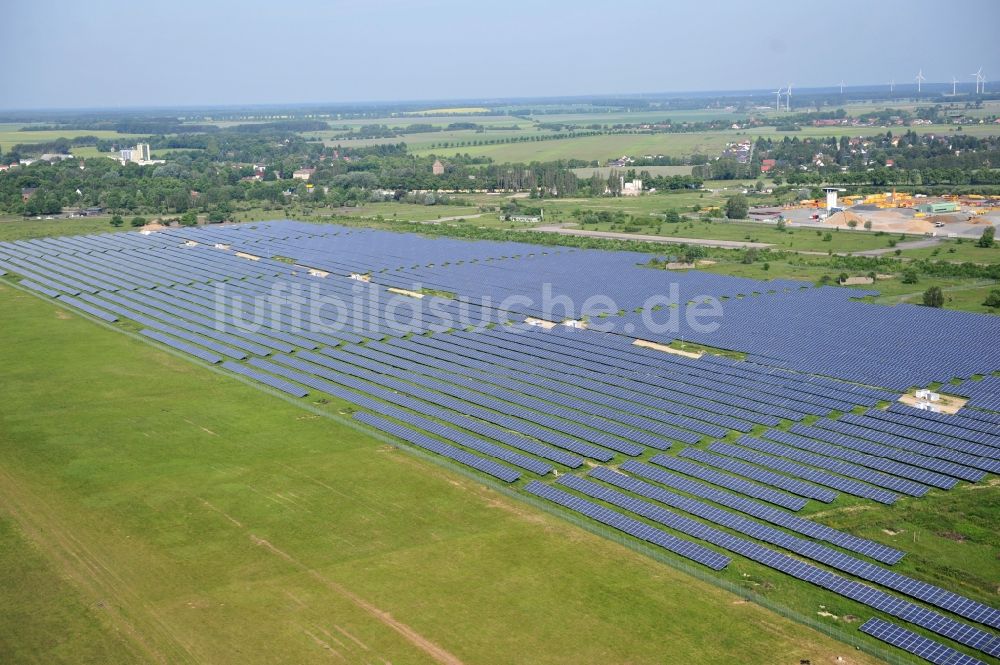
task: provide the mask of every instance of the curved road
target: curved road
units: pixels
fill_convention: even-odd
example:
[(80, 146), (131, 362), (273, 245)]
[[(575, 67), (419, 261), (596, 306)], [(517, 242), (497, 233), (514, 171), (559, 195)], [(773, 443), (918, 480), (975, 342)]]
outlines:
[(521, 229), (525, 231), (536, 231), (578, 236), (662, 243), (667, 244), (687, 244), (730, 249), (751, 248), (761, 249), (771, 247), (773, 244), (756, 242), (719, 240), (636, 234), (619, 232), (598, 231), (552, 225)]

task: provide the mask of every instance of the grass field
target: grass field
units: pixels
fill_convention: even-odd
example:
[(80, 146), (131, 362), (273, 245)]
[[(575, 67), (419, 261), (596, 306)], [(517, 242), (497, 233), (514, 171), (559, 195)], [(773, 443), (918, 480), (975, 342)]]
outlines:
[(901, 256), (917, 259), (926, 259), (957, 262), (990, 263), (1000, 263), (1000, 244), (990, 248), (977, 247), (975, 239), (963, 239), (961, 243), (950, 239), (942, 239), (937, 246), (924, 248), (903, 250)]
[(0, 650), (17, 662), (306, 662), (480, 663), (510, 663), (661, 662), (718, 663), (738, 651), (743, 663), (825, 663), (844, 653), (848, 663), (871, 663), (875, 660), (736, 597), (508, 498), (434, 464), (384, 445), (366, 434), (118, 334), (0, 282), (5, 344), (0, 345), (0, 400), (0, 563)]
[(138, 135), (124, 134), (109, 130), (73, 130), (67, 129), (32, 131), (20, 131), (21, 125), (7, 124), (0, 125), (0, 150), (7, 153), (15, 144), (27, 144), (47, 142), (60, 138), (72, 139), (81, 136), (94, 136), (105, 139), (120, 140), (124, 142), (138, 138)]
[(0, 218), (0, 242), (22, 239), (113, 232), (119, 230), (129, 230), (126, 226), (118, 229), (110, 225), (110, 216), (105, 216), (65, 219), (40, 220), (9, 216)]

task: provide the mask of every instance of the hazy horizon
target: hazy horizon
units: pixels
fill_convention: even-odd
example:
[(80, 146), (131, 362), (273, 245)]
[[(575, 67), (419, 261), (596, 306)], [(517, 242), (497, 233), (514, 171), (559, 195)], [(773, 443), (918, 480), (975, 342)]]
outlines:
[[(825, 4), (782, 1), (763, 8), (719, 1), (668, 5), (639, 0), (624, 7), (562, 1), (539, 6), (519, 0), (505, 4), (501, 12), (448, 0), (438, 0), (419, 7), (397, 0), (367, 3), (305, 2), (288, 9), (258, 1), (199, 4), (184, 0), (165, 6), (148, 6), (114, 0), (96, 6), (44, 0), (10, 5), (8, 57), (0, 72), (3, 110), (261, 106), (687, 93), (764, 90), (793, 83), (797, 89), (833, 87), (843, 80), (851, 87), (883, 85), (894, 78), (898, 87), (909, 86), (920, 68), (930, 85), (958, 78), (960, 86), (972, 90), (972, 75), (980, 66), (990, 81), (1000, 72), (1000, 52), (990, 39), (960, 39), (941, 26), (939, 5), (923, 0), (897, 5), (846, 0), (832, 13)], [(954, 2), (947, 14), (965, 23), (1000, 24), (1000, 5), (984, 0)], [(928, 39), (940, 40), (949, 47), (928, 57)]]

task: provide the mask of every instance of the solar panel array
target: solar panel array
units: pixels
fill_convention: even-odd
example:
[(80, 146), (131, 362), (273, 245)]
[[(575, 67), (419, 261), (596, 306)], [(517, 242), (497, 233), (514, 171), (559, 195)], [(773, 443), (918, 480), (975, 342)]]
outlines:
[[(299, 399), (317, 393), (357, 405), (356, 420), (393, 438), (507, 483), (526, 481), (525, 491), (687, 559), (721, 571), (734, 553), (832, 591), (967, 646), (998, 655), (998, 638), (952, 616), (1000, 629), (998, 610), (887, 568), (905, 556), (901, 550), (795, 515), (811, 501), (831, 503), (841, 494), (886, 504), (1000, 474), (1000, 412), (1000, 382), (993, 376), (946, 387), (971, 400), (956, 416), (921, 411), (895, 401), (903, 388), (993, 371), (999, 355), (985, 340), (1000, 330), (994, 318), (909, 307), (875, 307), (849, 301), (854, 292), (784, 280), (766, 282), (690, 272), (677, 274), (641, 268), (648, 255), (455, 240), (282, 221), (247, 225), (174, 229), (151, 235), (127, 233), (0, 243), (0, 276), (107, 323), (125, 320), (138, 324), (146, 338)], [(648, 330), (654, 311), (632, 312), (673, 280), (690, 300), (705, 294), (726, 298), (722, 326), (713, 334), (682, 329), (675, 337), (750, 353), (745, 361), (710, 355), (694, 359), (634, 345), (635, 336), (667, 343), (674, 337)], [(603, 289), (630, 313), (606, 317), (614, 332), (524, 325), (524, 316), (547, 316), (536, 304), (494, 304), (395, 296), (390, 288), (447, 292), (498, 303), (511, 295), (531, 296), (543, 282), (579, 302), (591, 294), (596, 273)], [(904, 351), (959, 330), (967, 344), (929, 355)], [(598, 465), (584, 479), (570, 473), (586, 464), (616, 464), (617, 472)], [(888, 623), (876, 636), (916, 634)], [(949, 614), (927, 609), (882, 589), (905, 595)], [(843, 327), (867, 330), (863, 344)], [(558, 487), (535, 480), (556, 473)], [(403, 325), (397, 319), (400, 306), (412, 314)], [(635, 334), (622, 335), (624, 324), (635, 325)], [(485, 325), (506, 318), (512, 325)], [(944, 657), (967, 657), (952, 649)]]
[(393, 435), (419, 447), (473, 468), (505, 482), (514, 482), (520, 477), (519, 473), (499, 463), (473, 455), (462, 449), (444, 443), (386, 419), (363, 412), (354, 414), (356, 419), (384, 432)]
[(954, 619), (940, 613), (882, 591), (872, 586), (853, 580), (751, 541), (623, 493), (572, 475), (563, 475), (557, 482), (584, 495), (630, 511), (647, 519), (797, 578), (846, 597), (865, 605), (911, 622), (935, 633), (994, 656), (1000, 655), (1000, 639), (989, 632)]
[[(415, 236), (381, 231), (312, 225), (288, 220), (222, 227), (180, 228), (149, 235), (131, 233), (0, 243), (0, 269), (26, 277), (42, 287), (66, 294), (162, 285), (204, 283), (214, 279), (274, 277), (305, 266), (338, 275), (363, 274), (385, 287), (411, 288), (415, 285), (477, 299), (488, 296), (496, 304), (511, 296), (532, 295), (532, 305), (507, 304), (505, 310), (518, 315), (549, 315), (540, 309), (542, 284), (580, 304), (592, 294), (593, 286), (580, 276), (580, 265), (586, 265), (588, 274), (601, 274), (601, 290), (627, 312), (643, 307), (650, 295), (666, 293), (672, 283), (680, 287), (680, 304), (710, 296), (726, 298), (720, 328), (708, 333), (684, 325), (665, 336), (650, 327), (659, 321), (652, 310), (613, 318), (619, 333), (626, 323), (634, 325), (635, 335), (666, 341), (676, 338), (749, 352), (751, 362), (899, 389), (990, 372), (997, 354), (987, 342), (1000, 328), (995, 317), (912, 306), (874, 308), (849, 300), (864, 293), (836, 287), (812, 288), (808, 283), (785, 280), (759, 281), (692, 271), (670, 272), (642, 268), (649, 255)], [(898, 352), (902, 342), (912, 348), (929, 348), (950, 331), (964, 333), (965, 345), (944, 348), (929, 357)], [(857, 343), (851, 330), (868, 330), (864, 345)], [(293, 266), (272, 257), (292, 257)]]
[(715, 503), (755, 517), (797, 533), (828, 542), (888, 564), (896, 563), (905, 555), (902, 551), (822, 525), (745, 497), (738, 493), (724, 490), (637, 461), (629, 460), (619, 466), (620, 470), (641, 478), (657, 482), (661, 485), (682, 491), (692, 496), (709, 500)]
[(558, 504), (647, 542), (657, 545), (665, 549), (715, 570), (720, 570), (729, 564), (730, 559), (708, 548), (670, 535), (649, 525), (573, 495), (537, 481), (532, 481), (526, 485), (525, 491)]
[(1000, 377), (994, 376), (987, 376), (979, 380), (969, 379), (957, 385), (949, 385), (942, 389), (947, 393), (969, 398), (968, 406), (994, 411), (1000, 411)]
[(892, 623), (873, 617), (860, 626), (859, 630), (882, 641), (902, 649), (936, 665), (985, 665), (982, 661)]
[[(801, 556), (905, 594), (977, 622), (994, 627), (1000, 627), (1000, 612), (989, 607), (938, 587), (888, 570), (882, 567), (842, 553), (834, 549), (787, 533), (781, 530), (712, 506), (704, 502), (677, 494), (605, 468), (591, 470), (588, 476), (644, 497), (654, 499), (660, 503), (682, 510), (702, 519), (788, 550)], [(903, 554), (897, 550), (869, 542), (863, 548), (870, 555), (895, 563)], [(563, 476), (559, 482), (574, 487), (576, 476)]]

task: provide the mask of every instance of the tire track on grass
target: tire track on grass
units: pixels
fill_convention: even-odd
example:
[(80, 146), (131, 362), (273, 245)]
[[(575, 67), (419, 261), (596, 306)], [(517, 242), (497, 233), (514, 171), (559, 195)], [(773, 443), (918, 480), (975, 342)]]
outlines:
[[(418, 632), (407, 624), (395, 618), (388, 612), (379, 608), (339, 583), (325, 576), (274, 545), (267, 540), (257, 536), (244, 527), (240, 526), (241, 530), (245, 531), (253, 544), (280, 558), (292, 566), (304, 572), (331, 591), (346, 599), (387, 627), (396, 632), (435, 661), (444, 665), (464, 665), (460, 659)], [(217, 513), (221, 512), (204, 499), (198, 498), (207, 508)], [(238, 521), (222, 513), (230, 524), (237, 525)]]
[(45, 502), (4, 469), (0, 468), (0, 504), (27, 537), (71, 586), (85, 598), (89, 607), (99, 607), (102, 611), (103, 625), (110, 624), (134, 654), (141, 654), (146, 661), (173, 665), (180, 662), (198, 662), (191, 649), (129, 586), (127, 582), (120, 577), (64, 524)]

